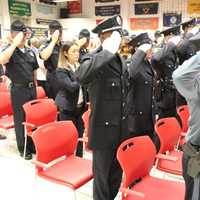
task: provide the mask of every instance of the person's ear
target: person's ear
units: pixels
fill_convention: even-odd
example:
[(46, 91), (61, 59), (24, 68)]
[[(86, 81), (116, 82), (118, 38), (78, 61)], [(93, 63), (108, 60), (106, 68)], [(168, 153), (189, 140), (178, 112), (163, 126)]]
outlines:
[(68, 54), (65, 50), (64, 52), (64, 56), (67, 57), (68, 57)]

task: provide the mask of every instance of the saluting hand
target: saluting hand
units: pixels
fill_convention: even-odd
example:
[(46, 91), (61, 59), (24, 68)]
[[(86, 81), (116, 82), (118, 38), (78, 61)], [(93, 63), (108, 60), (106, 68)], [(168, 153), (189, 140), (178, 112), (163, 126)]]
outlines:
[(87, 38), (83, 37), (85, 38), (82, 38), (76, 41), (76, 43), (80, 48), (86, 44), (87, 40)]
[(152, 44), (146, 43), (147, 44), (143, 44), (138, 47), (138, 49), (142, 50), (143, 52), (148, 53), (146, 52), (152, 48)]
[(103, 41), (102, 46), (104, 50), (107, 50), (112, 53), (115, 54), (118, 50), (120, 46), (121, 41), (121, 37), (119, 32), (115, 31), (111, 34), (111, 36), (107, 38)]
[(56, 30), (52, 35), (51, 37), (53, 42), (56, 43), (57, 43), (58, 40), (60, 35), (60, 31), (58, 30)]
[(173, 43), (177, 46), (180, 42), (181, 41), (181, 37), (179, 36), (175, 36), (171, 38), (167, 41), (169, 42), (172, 42)]
[(12, 44), (16, 47), (18, 47), (21, 43), (24, 37), (24, 36), (23, 32), (19, 32), (12, 40)]

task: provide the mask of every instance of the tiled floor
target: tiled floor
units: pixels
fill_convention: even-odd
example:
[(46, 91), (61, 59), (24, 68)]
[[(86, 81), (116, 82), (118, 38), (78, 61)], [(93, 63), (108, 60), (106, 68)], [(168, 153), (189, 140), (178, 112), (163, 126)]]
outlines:
[[(13, 131), (10, 131), (6, 140), (0, 140), (0, 200), (43, 200), (41, 199), (49, 200), (74, 200), (74, 193), (67, 187), (51, 183), (35, 177), (35, 173), (34, 166), (30, 161), (26, 161), (19, 156), (17, 152), (15, 137)], [(92, 200), (92, 181), (91, 181), (76, 192), (76, 200)], [(166, 178), (176, 180), (182, 181), (183, 179), (172, 176), (167, 175)], [(157, 171), (155, 171), (154, 175), (163, 177), (163, 174)], [(91, 159), (91, 156), (88, 152), (85, 156)], [(120, 194), (116, 199), (119, 199)]]

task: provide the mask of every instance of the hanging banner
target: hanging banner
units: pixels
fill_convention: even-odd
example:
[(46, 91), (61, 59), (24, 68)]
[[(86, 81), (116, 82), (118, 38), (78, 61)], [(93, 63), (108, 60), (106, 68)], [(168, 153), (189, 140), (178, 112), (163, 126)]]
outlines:
[(95, 15), (98, 16), (111, 16), (113, 15), (120, 14), (120, 5), (114, 5), (112, 6), (96, 6), (95, 9)]
[(176, 25), (179, 25), (180, 24), (182, 19), (182, 15), (177, 13), (164, 13), (163, 16), (163, 26), (168, 27), (172, 27)]
[(157, 30), (159, 26), (159, 18), (155, 17), (151, 17), (153, 18), (131, 18), (130, 20), (130, 24), (131, 30)]
[(79, 1), (73, 1), (67, 2), (67, 7), (69, 11), (69, 14), (80, 14), (82, 11), (82, 4), (81, 0)]
[(136, 4), (134, 5), (135, 11), (135, 15), (142, 15), (157, 14), (158, 12), (158, 3), (145, 3), (143, 4)]
[(29, 3), (22, 2), (11, 0), (9, 0), (8, 3), (9, 7), (9, 11), (10, 15), (25, 16), (31, 16), (31, 4)]
[(200, 1), (198, 0), (188, 0), (188, 14), (190, 15), (194, 15), (192, 16), (196, 15), (200, 16)]
[(96, 3), (100, 2), (101, 3), (105, 3), (110, 2), (119, 1), (121, 0), (95, 0)]

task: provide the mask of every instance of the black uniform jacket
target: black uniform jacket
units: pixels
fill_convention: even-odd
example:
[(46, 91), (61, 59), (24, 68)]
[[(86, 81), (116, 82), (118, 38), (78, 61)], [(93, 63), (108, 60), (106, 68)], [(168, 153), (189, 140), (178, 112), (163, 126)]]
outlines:
[(91, 112), (89, 126), (89, 147), (92, 149), (116, 149), (119, 144), (125, 139), (126, 139), (128, 134), (127, 127), (127, 118), (125, 115), (126, 100), (127, 92), (127, 69), (125, 63), (119, 55), (115, 55), (106, 50), (102, 50), (102, 46), (95, 51), (84, 56), (81, 61), (81, 65), (76, 73), (78, 81), (82, 84), (87, 86), (89, 94), (89, 98), (91, 103)]
[(173, 116), (176, 112), (176, 91), (174, 85), (173, 86), (172, 75), (173, 71), (177, 68), (178, 65), (177, 60), (177, 50), (176, 46), (172, 43), (168, 43), (159, 51), (154, 54), (152, 60), (152, 65), (155, 70), (156, 74), (156, 85), (157, 83), (155, 90), (158, 91), (155, 95), (156, 103), (158, 107), (158, 109), (165, 110), (172, 110), (170, 115), (172, 115)]
[(152, 99), (153, 97), (153, 79), (154, 73), (152, 69), (151, 65), (145, 58), (146, 54), (142, 51), (141, 50), (137, 50), (135, 54), (132, 57), (132, 65), (129, 66), (130, 86), (130, 88), (127, 99), (128, 117), (129, 118), (128, 123), (129, 131), (139, 133), (145, 132), (147, 130), (153, 130), (153, 120), (152, 107), (154, 107)]
[[(60, 110), (74, 111), (76, 109), (79, 95), (80, 84), (76, 81), (75, 77), (75, 73), (73, 71), (62, 68), (57, 68), (56, 73), (57, 78), (59, 86), (59, 88), (60, 88), (56, 97), (55, 101)], [(86, 108), (85, 90), (82, 86), (84, 105), (83, 107)]]

